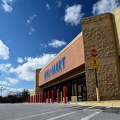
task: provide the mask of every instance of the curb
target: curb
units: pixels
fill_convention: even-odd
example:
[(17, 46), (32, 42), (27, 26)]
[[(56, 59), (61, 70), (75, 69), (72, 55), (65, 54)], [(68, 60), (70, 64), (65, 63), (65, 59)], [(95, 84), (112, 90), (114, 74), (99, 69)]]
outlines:
[(95, 101), (96, 102), (81, 102), (69, 103), (72, 104), (86, 106), (100, 106), (113, 107), (120, 107), (120, 101), (113, 101), (115, 102), (109, 101), (102, 101), (99, 103)]

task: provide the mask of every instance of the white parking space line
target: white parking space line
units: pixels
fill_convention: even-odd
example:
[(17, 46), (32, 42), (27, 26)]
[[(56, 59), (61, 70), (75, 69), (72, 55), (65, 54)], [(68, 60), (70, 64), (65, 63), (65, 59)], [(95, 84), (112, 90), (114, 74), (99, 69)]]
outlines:
[(108, 109), (112, 107), (108, 106), (105, 108)]
[(63, 114), (59, 116), (48, 119), (46, 120), (54, 120), (62, 117), (67, 116), (71, 114), (74, 114), (76, 111), (72, 112), (66, 114)]
[(22, 120), (34, 117), (46, 114), (52, 113), (65, 110), (70, 109), (68, 110), (72, 109), (77, 108), (79, 107), (74, 107), (72, 108), (61, 109), (57, 110), (48, 112), (39, 114), (29, 116), (21, 118), (15, 119), (16, 120)]
[(15, 119), (16, 120), (22, 120), (34, 117), (47, 114), (56, 112), (64, 110), (65, 109), (59, 109), (61, 110), (57, 110), (44, 113), (33, 115), (21, 118)]
[(81, 119), (82, 120), (88, 120), (93, 117), (102, 112), (103, 111), (98, 111), (100, 112), (96, 112), (89, 115)]
[(83, 109), (83, 111), (86, 111), (90, 109), (95, 107), (96, 106), (93, 106)]

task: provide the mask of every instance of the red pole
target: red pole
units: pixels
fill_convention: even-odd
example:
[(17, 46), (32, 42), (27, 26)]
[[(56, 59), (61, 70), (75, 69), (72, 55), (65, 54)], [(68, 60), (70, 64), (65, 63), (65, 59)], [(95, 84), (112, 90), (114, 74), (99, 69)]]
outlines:
[(40, 95), (40, 104), (41, 102), (41, 93)]
[(43, 104), (45, 101), (45, 97), (44, 99), (45, 94), (44, 92), (43, 97)]
[(33, 104), (33, 96), (31, 96), (32, 102)]
[(40, 94), (38, 94), (38, 104), (40, 100), (39, 97)]
[(48, 91), (48, 103), (50, 103), (50, 91)]
[(28, 104), (29, 102), (29, 95), (28, 97)]
[(44, 92), (42, 95), (42, 101), (44, 104)]
[(54, 90), (52, 90), (52, 103), (54, 103)]
[(39, 94), (37, 94), (37, 104), (39, 101)]
[(57, 89), (57, 100), (59, 104), (60, 102), (60, 89)]
[(36, 96), (34, 94), (34, 104), (36, 102), (35, 99)]
[(36, 95), (36, 104), (37, 102), (37, 93)]
[(46, 92), (44, 92), (44, 101), (46, 104)]
[(66, 86), (63, 87), (64, 99), (64, 103), (66, 103)]
[(37, 95), (37, 100), (36, 100), (38, 104), (38, 93)]
[(30, 98), (29, 103), (31, 103), (31, 96), (28, 98)]
[(28, 96), (28, 103), (30, 103), (30, 96)]
[(35, 95), (35, 103), (37, 103), (37, 95)]

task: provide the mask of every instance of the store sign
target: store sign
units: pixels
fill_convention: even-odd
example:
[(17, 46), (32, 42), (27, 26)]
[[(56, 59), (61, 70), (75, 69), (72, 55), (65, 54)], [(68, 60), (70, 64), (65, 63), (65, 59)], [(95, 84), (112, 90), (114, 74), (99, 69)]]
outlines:
[(65, 58), (66, 60), (65, 55), (64, 57), (54, 64), (51, 68), (51, 69), (48, 70), (44, 72), (44, 79), (46, 79), (50, 77), (50, 76), (55, 74), (65, 68)]

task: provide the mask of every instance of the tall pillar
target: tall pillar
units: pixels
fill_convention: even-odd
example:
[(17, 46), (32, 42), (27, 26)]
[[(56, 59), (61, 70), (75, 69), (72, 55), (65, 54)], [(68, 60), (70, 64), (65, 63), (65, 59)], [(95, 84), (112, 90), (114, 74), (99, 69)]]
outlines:
[(63, 87), (64, 99), (64, 103), (66, 103), (66, 86)]
[(39, 98), (40, 100), (40, 104), (42, 102), (41, 97), (41, 93), (39, 97), (41, 98)]
[(50, 103), (50, 91), (48, 91), (48, 103)]
[(41, 94), (38, 94), (38, 104), (40, 102), (39, 95)]
[(60, 103), (60, 89), (57, 89), (57, 102)]
[(62, 90), (60, 93), (61, 103), (63, 101)]
[(120, 64), (117, 46), (117, 40), (115, 34), (116, 28), (115, 30), (114, 22), (114, 18), (113, 14), (109, 13), (104, 13), (106, 14), (103, 14), (87, 18), (86, 18), (82, 20), (82, 26), (83, 38), (84, 46), (85, 64), (86, 77), (87, 95), (87, 100), (96, 100), (96, 89), (95, 76), (95, 72), (93, 69), (92, 71), (93, 67), (90, 63), (90, 62), (93, 58), (90, 53), (91, 49), (95, 49), (98, 53), (98, 54), (96, 57), (96, 58), (99, 62), (100, 63), (97, 69), (97, 73), (98, 83), (100, 94), (100, 99), (103, 100), (107, 100), (120, 99), (120, 88), (119, 90), (120, 82)]
[(46, 92), (44, 92), (44, 101), (46, 104)]
[(35, 96), (36, 100), (35, 101), (37, 104), (37, 93)]
[(28, 103), (30, 103), (30, 96), (28, 96)]
[(54, 103), (54, 90), (52, 90), (52, 103)]
[(32, 104), (32, 96), (30, 96), (30, 101)]
[(34, 95), (34, 103), (36, 103), (36, 95)]

